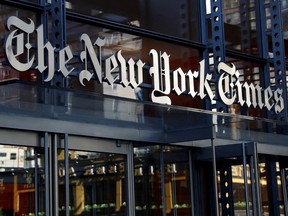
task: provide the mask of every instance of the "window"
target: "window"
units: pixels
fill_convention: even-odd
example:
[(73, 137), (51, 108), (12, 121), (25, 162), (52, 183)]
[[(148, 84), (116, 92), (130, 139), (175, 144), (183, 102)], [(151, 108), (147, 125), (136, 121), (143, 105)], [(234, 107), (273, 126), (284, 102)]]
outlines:
[(0, 157), (6, 157), (7, 155), (7, 153), (0, 152)]
[(17, 154), (15, 153), (11, 153), (10, 156), (10, 160), (16, 160), (17, 158)]

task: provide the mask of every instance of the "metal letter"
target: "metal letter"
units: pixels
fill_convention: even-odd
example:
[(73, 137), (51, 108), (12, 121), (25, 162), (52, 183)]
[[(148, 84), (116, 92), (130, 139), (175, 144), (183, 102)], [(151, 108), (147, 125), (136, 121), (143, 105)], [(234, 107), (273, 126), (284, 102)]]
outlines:
[(206, 74), (206, 77), (205, 74), (205, 63), (203, 59), (199, 64), (200, 71), (199, 74), (200, 72), (199, 78), (200, 76), (199, 87), (199, 95), (202, 100), (206, 95), (204, 92), (206, 88), (206, 91), (208, 94), (210, 98), (212, 101), (215, 96), (212, 91), (208, 82), (209, 81), (211, 80), (212, 76), (212, 74)]
[(129, 84), (129, 83), (127, 79), (127, 72), (126, 61), (122, 55), (121, 52), (121, 50), (119, 50), (116, 55), (117, 55), (117, 58), (120, 64), (120, 75), (119, 80), (120, 78), (120, 83), (123, 87), (127, 87)]
[(106, 59), (105, 62), (105, 76), (104, 78), (111, 86), (118, 77), (117, 75), (114, 79), (113, 75), (112, 77), (113, 71), (114, 73), (118, 66), (118, 65), (117, 61), (114, 55), (112, 55), (112, 56)]
[[(244, 90), (245, 88), (245, 93), (246, 97), (245, 98), (247, 106), (250, 107), (251, 105), (252, 104), (255, 109), (257, 105), (256, 96), (255, 87), (251, 82), (250, 86), (249, 84), (245, 82), (243, 85)], [(251, 100), (252, 98), (252, 102)]]
[[(65, 78), (66, 77), (74, 70), (74, 68), (73, 68), (68, 71), (67, 66), (66, 68), (66, 64), (73, 58), (73, 56), (72, 52), (69, 46), (64, 47), (66, 48), (60, 50), (59, 53), (59, 68), (58, 70), (60, 73), (61, 71)], [(67, 57), (67, 60), (64, 59)]]
[(101, 48), (105, 43), (105, 39), (97, 38), (97, 39), (94, 44), (98, 46), (99, 48), (99, 60), (97, 57), (91, 41), (88, 35), (86, 34), (82, 34), (80, 38), (80, 40), (84, 42), (84, 46), (85, 50), (80, 53), (80, 57), (81, 61), (85, 63), (85, 69), (80, 72), (79, 76), (79, 80), (82, 85), (84, 85), (84, 79), (88, 81), (93, 77), (93, 73), (89, 72), (88, 69), (88, 53), (89, 55), (91, 60), (94, 68), (93, 68), (99, 83), (102, 83), (102, 71), (101, 52)]
[[(54, 53), (55, 47), (52, 46), (50, 42), (46, 42), (48, 43), (44, 44), (44, 34), (43, 25), (41, 25), (36, 29), (37, 35), (37, 48), (38, 61), (38, 65), (36, 66), (36, 70), (37, 68), (41, 74), (42, 73), (48, 68), (48, 73), (47, 78), (43, 81), (47, 82), (53, 79), (55, 67), (54, 69)], [(45, 48), (47, 51), (47, 55), (45, 55)], [(45, 64), (46, 61), (48, 64), (48, 66), (46, 65)]]
[(277, 114), (281, 112), (284, 108), (284, 101), (282, 96), (283, 92), (283, 90), (281, 89), (277, 89), (277, 91), (276, 89), (274, 93), (275, 107), (275, 111)]
[[(174, 71), (173, 72), (173, 89), (177, 94), (178, 95), (182, 94), (185, 90), (186, 91), (185, 75), (182, 69), (180, 68), (179, 68)], [(179, 81), (178, 77), (180, 77), (180, 89), (179, 86)]]
[(258, 99), (257, 98), (259, 108), (262, 109), (264, 106), (262, 94), (262, 88), (257, 84), (255, 88), (256, 88), (257, 93), (257, 97)]
[(145, 64), (140, 60), (138, 60), (136, 64), (137, 66), (137, 74), (135, 74), (135, 62), (131, 57), (128, 61), (129, 72), (129, 83), (132, 88), (136, 89), (143, 81), (143, 68)]
[(186, 75), (187, 77), (188, 75), (189, 81), (189, 90), (188, 95), (189, 93), (192, 97), (193, 99), (197, 94), (199, 92), (195, 91), (194, 78), (197, 78), (199, 76), (199, 72), (198, 71), (194, 71), (192, 74), (191, 70), (189, 70)]
[[(152, 77), (153, 75), (153, 81), (154, 89), (151, 94), (152, 101), (156, 103), (165, 104), (171, 105), (171, 99), (166, 95), (170, 94), (171, 90), (170, 83), (170, 74), (169, 57), (166, 52), (165, 52), (159, 56), (156, 50), (152, 49), (153, 50), (150, 50), (149, 54), (152, 55), (153, 65), (150, 69), (149, 72)], [(160, 93), (160, 95), (155, 95), (156, 93)], [(159, 61), (160, 63), (160, 68), (159, 65)], [(162, 96), (165, 95), (167, 96)]]
[[(30, 34), (35, 30), (35, 26), (33, 21), (29, 18), (30, 23), (26, 23), (24, 22), (20, 19), (18, 17), (12, 16), (7, 21), (7, 27), (9, 31), (12, 25), (13, 26), (24, 32), (19, 34), (15, 36), (15, 35), (18, 31), (17, 29), (11, 32), (6, 39), (5, 50), (7, 58), (10, 64), (15, 70), (22, 71), (26, 71), (30, 69), (31, 68), (34, 61), (34, 56), (32, 56), (30, 60), (29, 57), (29, 51), (32, 47), (32, 46), (29, 42), (29, 34)], [(27, 56), (27, 63), (23, 63), (18, 60), (17, 57), (21, 56), (22, 54), (26, 54)], [(13, 44), (14, 40), (16, 43), (16, 52), (14, 55)], [(27, 38), (27, 42), (25, 43), (23, 38)], [(24, 37), (24, 33), (28, 34), (26, 35), (28, 36)]]
[(266, 108), (270, 111), (271, 109), (274, 105), (273, 101), (271, 105), (270, 103), (271, 98), (272, 100), (273, 94), (273, 93), (270, 87), (268, 87), (268, 88), (264, 90), (265, 104)]

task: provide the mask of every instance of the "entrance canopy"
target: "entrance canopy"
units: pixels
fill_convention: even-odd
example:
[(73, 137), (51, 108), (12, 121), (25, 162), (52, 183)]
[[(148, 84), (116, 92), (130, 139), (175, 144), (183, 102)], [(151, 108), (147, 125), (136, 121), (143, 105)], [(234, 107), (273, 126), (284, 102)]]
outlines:
[(247, 142), (255, 142), (265, 144), (271, 144), (281, 146), (288, 145), (288, 123), (245, 116), (234, 115), (174, 106), (167, 106), (145, 102), (109, 96), (98, 95), (86, 92), (77, 92), (69, 90), (57, 89), (28, 85), (20, 83), (11, 83), (0, 86), (0, 127), (38, 131), (48, 131), (58, 133), (66, 133), (80, 135), (135, 141), (141, 142), (178, 144), (190, 146), (203, 147), (211, 145), (211, 139), (217, 145), (229, 144)]

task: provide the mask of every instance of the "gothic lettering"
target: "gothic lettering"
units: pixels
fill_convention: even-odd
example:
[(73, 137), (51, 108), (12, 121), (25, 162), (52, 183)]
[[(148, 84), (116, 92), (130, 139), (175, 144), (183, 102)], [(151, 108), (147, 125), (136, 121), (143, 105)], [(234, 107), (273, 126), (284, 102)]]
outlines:
[(151, 95), (152, 101), (158, 103), (171, 105), (171, 99), (167, 95), (171, 93), (170, 78), (170, 77), (169, 57), (165, 51), (164, 53), (159, 55), (157, 51), (153, 49), (150, 51), (150, 55), (152, 55), (152, 65), (150, 69), (150, 74), (153, 78), (153, 82), (154, 90), (153, 90)]
[[(30, 23), (26, 23), (18, 18), (19, 17), (11, 16), (7, 21), (7, 27), (9, 31), (13, 25), (16, 29), (11, 32), (6, 39), (5, 50), (7, 58), (7, 59), (10, 64), (15, 70), (23, 72), (28, 70), (32, 67), (34, 60), (34, 56), (30, 57), (29, 57), (32, 46), (29, 41), (29, 36), (35, 29), (34, 23), (31, 19), (27, 19), (31, 22)], [(16, 48), (14, 51), (13, 47), (14, 49), (13, 44), (15, 44)], [(24, 41), (24, 38), (27, 38), (27, 41)]]
[[(180, 67), (173, 71), (170, 68), (169, 55), (165, 52), (161, 53), (152, 48), (149, 53), (151, 57), (151, 65), (149, 72), (152, 79), (153, 85), (151, 96), (152, 102), (171, 105), (170, 93), (175, 92), (178, 96), (187, 93), (193, 98), (197, 96), (202, 99), (207, 98), (214, 100), (217, 90), (221, 100), (228, 106), (238, 102), (241, 106), (265, 108), (268, 110), (274, 109), (275, 113), (280, 113), (285, 107), (282, 89), (263, 88), (257, 84), (245, 82), (240, 83), (240, 74), (234, 64), (229, 65), (223, 62), (218, 63), (218, 71), (220, 75), (215, 91), (211, 86), (211, 81), (212, 75), (205, 70), (205, 60), (199, 61), (199, 70), (192, 72), (190, 69), (186, 74)], [(46, 72), (46, 77), (44, 81), (48, 82), (53, 79), (55, 71), (61, 72), (64, 77), (68, 77), (74, 70), (75, 73), (75, 68), (68, 69), (69, 63), (74, 57), (71, 48), (67, 46), (60, 50), (55, 48), (49, 41), (45, 41), (43, 24), (35, 29), (34, 22), (30, 19), (26, 22), (12, 15), (7, 21), (7, 29), (11, 31), (6, 40), (5, 45), (5, 50), (8, 62), (16, 70), (22, 72), (31, 69), (33, 65), (41, 73)], [(80, 53), (80, 62), (83, 63), (79, 73), (79, 81), (83, 86), (94, 77), (100, 84), (104, 81), (111, 85), (118, 83), (125, 87), (130, 87), (136, 90), (143, 83), (144, 63), (140, 60), (135, 61), (130, 57), (127, 61), (120, 50), (102, 59), (102, 50), (105, 45), (109, 45), (109, 41), (104, 38), (98, 37), (93, 44), (88, 34), (83, 33), (80, 38), (80, 42), (83, 42), (83, 49)], [(31, 54), (32, 45), (30, 41), (32, 33), (36, 35), (36, 48), (37, 58)], [(59, 65), (55, 65), (55, 57), (58, 58)], [(55, 55), (56, 50), (59, 54)]]

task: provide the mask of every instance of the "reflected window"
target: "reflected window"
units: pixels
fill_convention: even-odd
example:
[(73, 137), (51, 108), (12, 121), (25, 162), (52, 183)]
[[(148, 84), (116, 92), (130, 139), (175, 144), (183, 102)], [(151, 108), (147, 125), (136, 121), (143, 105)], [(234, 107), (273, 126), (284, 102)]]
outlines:
[[(31, 69), (27, 71), (23, 72), (19, 72), (15, 70), (12, 66), (7, 65), (7, 62), (4, 49), (5, 49), (4, 43), (7, 36), (9, 32), (7, 31), (6, 26), (6, 22), (8, 18), (12, 16), (16, 16), (26, 22), (28, 18), (32, 19), (35, 23), (37, 25), (37, 19), (35, 13), (21, 9), (16, 8), (2, 5), (0, 5), (0, 11), (1, 17), (0, 24), (0, 62), (3, 64), (0, 64), (0, 83), (10, 82), (14, 80), (23, 80), (31, 82), (36, 82), (38, 78), (38, 74), (35, 70)], [(19, 59), (27, 59), (27, 53), (25, 53), (16, 57)], [(35, 35), (31, 34), (31, 38), (30, 39), (32, 44), (35, 39)], [(32, 47), (30, 55), (31, 57), (35, 51)], [(36, 0), (33, 2), (37, 1), (39, 0)]]
[(281, 3), (282, 8), (281, 6), (282, 12), (281, 10), (282, 25), (284, 41), (284, 46), (286, 55), (286, 59), (287, 61), (287, 57), (288, 51), (287, 49), (288, 45), (287, 47), (288, 33), (288, 1), (286, 0), (282, 0)]
[[(2, 145), (0, 145), (1, 151), (5, 151), (5, 153), (1, 152), (0, 157), (0, 215), (43, 215), (45, 207), (45, 201), (44, 166), (44, 154), (38, 149), (30, 147)], [(35, 214), (36, 188), (37, 192), (38, 206), (37, 205), (38, 212)], [(35, 185), (36, 179), (38, 184)]]
[(10, 160), (16, 160), (17, 158), (17, 154), (15, 153), (11, 153), (10, 156)]
[[(153, 58), (149, 53), (153, 48), (159, 53), (166, 53), (169, 61), (169, 70), (176, 70), (180, 67), (185, 75), (190, 71), (198, 71), (200, 59), (199, 50), (148, 38), (119, 32), (111, 29), (102, 28), (71, 21), (68, 21), (67, 28), (72, 30), (68, 32), (68, 43), (75, 54), (75, 58), (66, 66), (70, 69), (74, 68), (71, 77), (70, 87), (74, 89), (89, 91), (107, 95), (111, 95), (119, 97), (124, 97), (136, 100), (151, 101), (151, 94), (153, 86), (153, 80), (148, 70), (153, 66)], [(79, 57), (84, 49), (84, 43), (79, 40), (80, 36), (86, 32), (93, 44), (99, 38), (104, 39), (102, 48), (94, 46), (95, 56), (103, 68), (102, 73), (97, 73), (93, 64), (88, 59), (87, 63), (81, 61)], [(203, 105), (199, 96), (193, 97), (184, 93), (179, 96), (173, 89), (174, 81), (172, 72), (170, 78), (172, 84), (169, 93), (173, 105), (178, 105), (182, 106), (199, 108)], [(79, 81), (79, 74), (85, 69), (86, 65), (92, 77), (89, 81), (85, 80), (84, 87)], [(131, 83), (124, 87), (121, 78), (122, 69), (129, 78), (132, 69), (135, 75), (128, 81)], [(123, 69), (124, 65), (119, 64), (119, 54), (123, 58), (127, 67)], [(187, 87), (185, 86), (187, 93), (192, 84), (188, 86), (189, 80), (188, 76), (185, 76)], [(106, 78), (105, 68), (111, 68), (112, 72)], [(197, 86), (198, 82), (196, 79), (194, 85)], [(139, 85), (132, 85), (132, 81), (134, 82)], [(140, 74), (143, 81), (139, 81)], [(114, 103), (115, 107), (117, 107), (117, 103)], [(102, 83), (98, 82), (101, 78)]]
[(119, 1), (114, 1), (110, 0), (102, 1), (86, 1), (85, 5), (76, 0), (70, 0), (66, 2), (66, 9), (91, 16), (124, 24), (131, 26), (147, 29), (158, 32), (182, 38), (199, 41), (199, 32), (194, 30), (199, 28), (199, 8), (197, 0), (170, 0), (168, 3), (166, 0), (150, 1), (152, 0), (138, 1), (129, 0)]
[[(77, 151), (69, 151), (69, 194), (70, 192), (69, 203), (70, 215), (115, 215), (113, 214), (122, 215), (126, 215), (126, 206), (127, 202), (126, 189), (126, 179), (125, 174), (126, 158), (124, 155), (95, 152)], [(64, 181), (65, 175), (61, 171), (59, 190), (60, 188), (59, 199), (59, 215), (65, 215), (65, 188)], [(64, 150), (59, 150), (58, 159), (60, 166), (60, 170), (64, 170)]]
[[(144, 147), (140, 147), (134, 148), (135, 195), (136, 209), (136, 215), (162, 215), (163, 211), (167, 215), (191, 215), (191, 196), (189, 176), (188, 150), (183, 148), (166, 146), (162, 148), (159, 146), (146, 146)], [(160, 162), (162, 157), (164, 163)]]
[(238, 50), (247, 53), (255, 55), (259, 55), (257, 35), (256, 17), (255, 10), (256, 10), (254, 1), (248, 0), (241, 1), (237, 0), (229, 1), (231, 0), (223, 0), (223, 15), (226, 47), (230, 49)]

